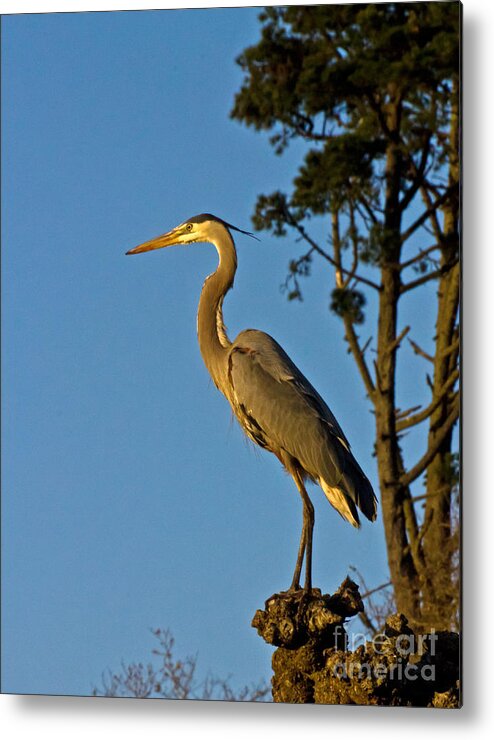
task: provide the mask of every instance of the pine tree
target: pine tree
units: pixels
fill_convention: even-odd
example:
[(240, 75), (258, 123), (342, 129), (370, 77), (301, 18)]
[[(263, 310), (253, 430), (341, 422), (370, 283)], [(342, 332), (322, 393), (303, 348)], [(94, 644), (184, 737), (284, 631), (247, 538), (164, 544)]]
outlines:
[[(253, 218), (256, 229), (269, 229), (280, 238), (293, 231), (307, 246), (306, 252), (290, 262), (290, 298), (301, 297), (302, 281), (320, 258), (335, 268), (330, 308), (341, 318), (345, 337), (375, 415), (376, 433), (375, 447), (389, 567), (397, 608), (420, 627), (448, 628), (456, 621), (458, 609), (458, 459), (453, 431), (459, 415), (459, 178), (459, 36), (461, 5), (457, 2), (418, 2), (410, 3), (269, 7), (260, 14), (261, 40), (243, 52), (237, 60), (244, 73), (244, 83), (235, 98), (232, 117), (258, 130), (269, 130), (275, 151), (281, 155), (292, 140), (303, 140), (308, 147), (289, 194), (279, 192), (259, 196)], [(432, 352), (421, 348), (413, 338), (413, 327), (398, 328), (399, 303), (412, 290), (417, 297), (432, 280), (437, 286)], [(403, 411), (398, 407), (398, 354), (413, 351), (429, 366), (430, 403)], [(420, 425), (429, 425), (423, 453), (412, 465), (405, 465), (403, 449), (408, 431)], [(365, 308), (369, 290), (378, 294), (374, 346), (361, 340), (357, 328), (367, 320)], [(323, 245), (310, 233), (314, 217), (325, 219), (329, 243)]]

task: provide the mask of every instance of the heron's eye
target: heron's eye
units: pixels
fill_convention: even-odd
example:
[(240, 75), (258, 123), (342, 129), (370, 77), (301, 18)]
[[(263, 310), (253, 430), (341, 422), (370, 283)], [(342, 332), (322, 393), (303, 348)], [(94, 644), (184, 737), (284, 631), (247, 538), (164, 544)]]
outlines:
[(192, 223), (188, 223), (186, 226), (186, 230), (187, 232), (191, 232), (193, 229), (193, 225)]

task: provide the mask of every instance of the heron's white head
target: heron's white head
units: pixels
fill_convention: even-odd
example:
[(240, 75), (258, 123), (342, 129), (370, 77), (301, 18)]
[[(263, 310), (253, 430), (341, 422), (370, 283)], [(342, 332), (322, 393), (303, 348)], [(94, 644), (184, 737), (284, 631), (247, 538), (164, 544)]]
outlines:
[(174, 245), (185, 244), (189, 244), (197, 242), (205, 242), (216, 243), (227, 232), (231, 229), (255, 237), (249, 232), (237, 228), (217, 217), (208, 213), (195, 216), (185, 221), (170, 231), (141, 244), (125, 253), (128, 254), (137, 254)]

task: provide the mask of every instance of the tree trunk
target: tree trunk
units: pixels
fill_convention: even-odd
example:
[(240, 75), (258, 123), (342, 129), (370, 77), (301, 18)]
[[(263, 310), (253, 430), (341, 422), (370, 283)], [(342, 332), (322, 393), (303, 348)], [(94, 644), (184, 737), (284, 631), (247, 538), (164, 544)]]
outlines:
[[(424, 625), (432, 625), (440, 629), (450, 628), (458, 607), (458, 584), (456, 583), (452, 559), (458, 545), (455, 534), (451, 528), (452, 494), (453, 483), (451, 469), (452, 431), (447, 436), (427, 469), (426, 494), (426, 504), (423, 531), (423, 551), (425, 564), (423, 598)], [(460, 274), (458, 258), (459, 242), (458, 224), (459, 204), (458, 192), (459, 184), (459, 160), (458, 153), (459, 133), (458, 82), (453, 86), (450, 137), (450, 158), (449, 185), (456, 190), (444, 210), (444, 245), (441, 251), (441, 267), (447, 271), (439, 278), (436, 330), (436, 347), (432, 391), (432, 401), (439, 399), (449, 378), (456, 368), (459, 348), (457, 329), (457, 318), (459, 303), (459, 286)], [(445, 422), (451, 410), (450, 395), (446, 395), (430, 418), (428, 443), (432, 445), (436, 432)]]
[(390, 573), (393, 584), (397, 609), (408, 616), (411, 621), (415, 621), (419, 614), (419, 593), (417, 573), (408, 540), (406, 503), (410, 495), (408, 489), (399, 483), (403, 467), (396, 431), (395, 400), (395, 379), (396, 361), (394, 343), (396, 339), (396, 319), (399, 290), (399, 275), (396, 270), (382, 269), (382, 289), (379, 308), (377, 378), (375, 400), (376, 424), (376, 449), (382, 505), (382, 512)]
[(396, 267), (400, 260), (401, 246), (401, 213), (399, 199), (402, 162), (399, 146), (399, 132), (401, 107), (399, 90), (393, 85), (389, 88), (390, 101), (387, 107), (387, 125), (390, 139), (387, 150), (386, 165), (386, 184), (383, 250), (379, 304), (376, 375), (376, 390), (374, 398), (376, 417), (376, 451), (382, 502), (382, 511), (391, 579), (393, 583), (397, 608), (412, 620), (418, 617), (419, 606), (417, 573), (408, 541), (406, 507), (410, 495), (408, 489), (399, 484), (403, 466), (396, 430), (396, 405), (395, 401), (397, 333), (397, 313), (402, 279)]

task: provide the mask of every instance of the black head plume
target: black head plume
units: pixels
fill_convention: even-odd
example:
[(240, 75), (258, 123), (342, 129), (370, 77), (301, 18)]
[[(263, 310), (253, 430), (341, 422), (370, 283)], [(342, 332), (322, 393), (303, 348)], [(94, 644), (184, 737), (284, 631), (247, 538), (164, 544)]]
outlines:
[(193, 223), (199, 223), (205, 221), (216, 221), (222, 224), (229, 229), (233, 230), (246, 235), (258, 241), (261, 240), (251, 232), (246, 231), (239, 228), (210, 213), (204, 213), (193, 217), (187, 220)]

